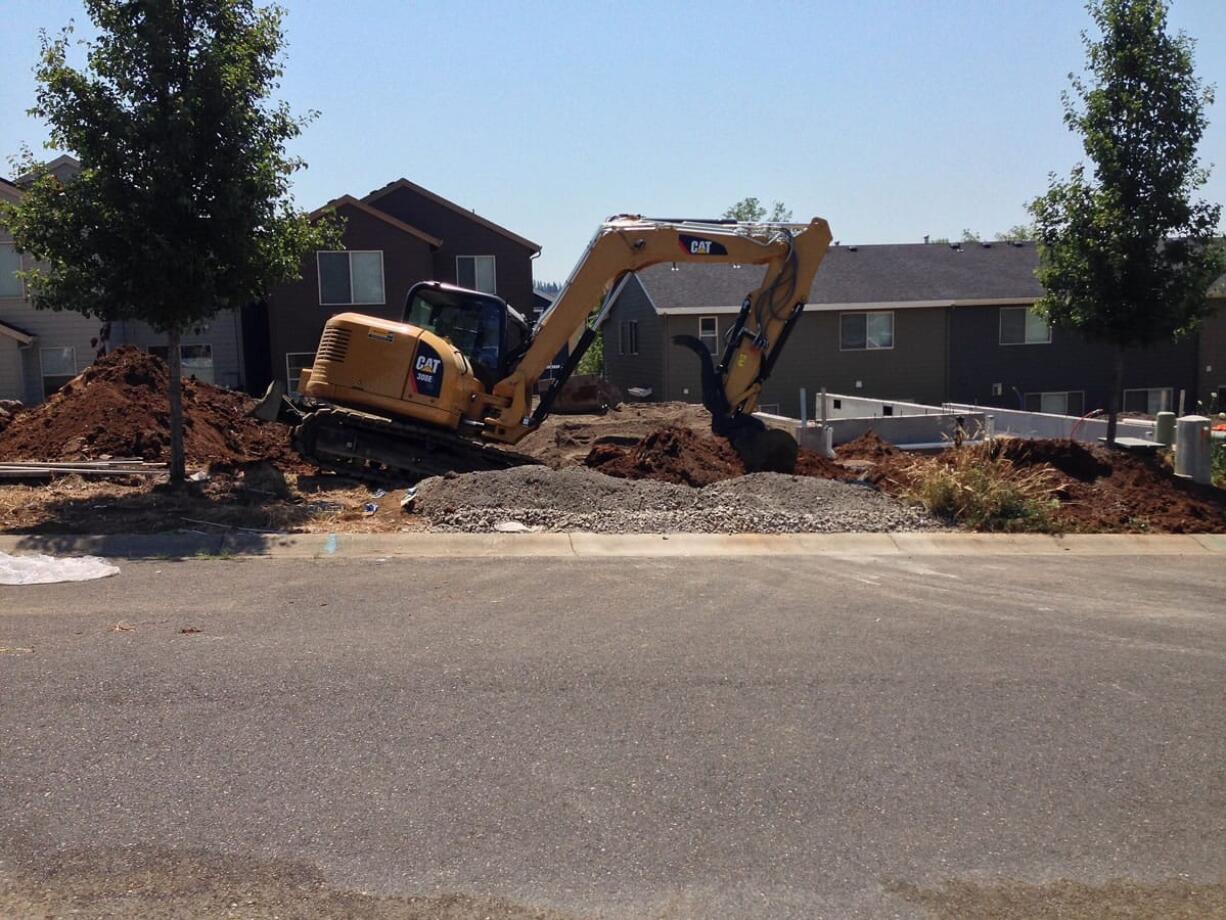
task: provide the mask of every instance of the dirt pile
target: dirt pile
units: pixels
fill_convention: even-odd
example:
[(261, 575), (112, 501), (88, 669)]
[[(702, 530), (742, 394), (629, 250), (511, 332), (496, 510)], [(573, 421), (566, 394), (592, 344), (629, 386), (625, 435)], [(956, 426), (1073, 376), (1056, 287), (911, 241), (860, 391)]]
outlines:
[(1135, 532), (1198, 533), (1226, 531), (1226, 491), (1177, 478), (1162, 458), (1086, 446), (1072, 440), (999, 438), (989, 446), (954, 447), (933, 456), (910, 455), (900, 452), (879, 456), (866, 478), (884, 491), (901, 496), (922, 475), (929, 464), (952, 464), (956, 450), (981, 450), (987, 456), (1008, 459), (1017, 469), (1046, 469), (1057, 505), (1052, 514), (1058, 528), (1074, 532)]
[[(107, 457), (165, 461), (169, 459), (168, 367), (162, 360), (127, 345), (102, 358), (43, 403), (20, 414), (0, 435), (0, 460), (77, 460)], [(306, 471), (310, 469), (290, 447), (287, 426), (259, 421), (246, 415), (254, 402), (247, 396), (193, 380), (183, 380), (185, 447), (189, 464), (236, 463), (258, 460), (272, 462), (283, 470)]]
[[(745, 464), (726, 439), (702, 435), (689, 428), (667, 426), (651, 432), (637, 442), (627, 445), (610, 441), (597, 442), (584, 461), (584, 465), (610, 476), (638, 480), (651, 480), (698, 487), (746, 475)], [(849, 479), (855, 476), (848, 469), (810, 450), (802, 449), (799, 454), (795, 474), (801, 476), (834, 479)]]
[(640, 480), (644, 479), (696, 487), (744, 475), (746, 471), (741, 459), (726, 440), (699, 435), (691, 429), (669, 426), (654, 431), (630, 448), (607, 443), (595, 445), (583, 463), (587, 466), (612, 477)]
[(871, 460), (875, 461), (885, 457), (894, 456), (901, 453), (898, 448), (882, 439), (871, 429), (862, 435), (837, 447), (835, 452), (840, 459)]

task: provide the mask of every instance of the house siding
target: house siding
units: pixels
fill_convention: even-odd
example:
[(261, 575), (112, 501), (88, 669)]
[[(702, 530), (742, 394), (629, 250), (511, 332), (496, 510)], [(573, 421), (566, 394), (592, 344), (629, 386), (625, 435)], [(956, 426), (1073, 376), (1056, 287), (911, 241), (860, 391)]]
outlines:
[[(286, 354), (291, 353), (314, 352), (327, 319), (339, 313), (352, 311), (396, 321), (400, 321), (408, 289), (416, 282), (433, 279), (434, 271), (431, 250), (429, 244), (357, 208), (342, 205), (338, 210), (346, 220), (343, 242), (345, 250), (378, 250), (383, 252), (385, 304), (379, 305), (359, 305), (351, 306), (321, 305), (315, 252), (311, 252), (302, 263), (302, 277), (297, 281), (278, 287), (268, 299), (269, 348), (271, 353), (271, 373), (292, 386), (293, 382), (286, 380)], [(253, 388), (258, 389), (267, 384), (252, 381)]]
[[(1084, 391), (1084, 410), (1107, 409), (1113, 374), (1114, 350), (1110, 345), (1089, 343), (1075, 331), (1054, 328), (1049, 344), (1003, 345), (999, 343), (1000, 306), (955, 308), (952, 314), (950, 360), (950, 397), (951, 401), (1006, 408), (1022, 408), (1022, 393)], [(1183, 340), (1125, 352), (1124, 389), (1170, 387), (1176, 407), (1180, 391), (1186, 390), (1189, 408), (1195, 406), (1197, 346), (1194, 336)], [(992, 392), (994, 383), (1002, 384), (1002, 394), (995, 397)]]
[[(28, 345), (0, 352), (0, 384), (8, 393), (2, 398), (14, 398), (30, 405), (43, 401), (40, 354), (40, 348), (70, 347), (74, 349), (77, 373), (92, 364), (95, 348), (91, 343), (101, 329), (101, 322), (70, 311), (37, 310), (24, 294), (21, 298), (0, 297), (0, 319), (34, 336), (35, 340)], [(12, 243), (12, 237), (0, 230), (0, 243)], [(33, 264), (28, 257), (22, 257), (23, 268), (28, 270)]]
[[(656, 313), (638, 279), (632, 276), (622, 291), (602, 328), (605, 368), (605, 376), (624, 391), (629, 387), (643, 387), (652, 389), (651, 401), (658, 401), (665, 398), (664, 351), (673, 346), (667, 336), (663, 318)], [(638, 321), (638, 339), (639, 351), (637, 355), (620, 355), (619, 351), (621, 322)]]
[(1226, 299), (1216, 297), (1213, 302), (1216, 312), (1207, 318), (1202, 325), (1199, 335), (1198, 380), (1198, 398), (1208, 406), (1216, 394), (1223, 393), (1223, 397), (1214, 404), (1218, 412), (1226, 411), (1226, 349)]
[(532, 250), (501, 233), (468, 218), (464, 214), (430, 199), (407, 187), (400, 187), (378, 196), (367, 199), (366, 204), (442, 240), (442, 246), (434, 253), (431, 278), (448, 283), (456, 283), (456, 257), (463, 255), (491, 255), (495, 257), (496, 293), (522, 314), (531, 316), (534, 303), (532, 284)]
[[(218, 312), (209, 322), (195, 331), (183, 334), (180, 339), (183, 345), (210, 345), (212, 351), (214, 383), (219, 386), (242, 390), (246, 385), (243, 363), (243, 346), (238, 311), (224, 310)], [(150, 346), (165, 346), (167, 339), (165, 333), (159, 333), (146, 323), (135, 321), (125, 321), (114, 324), (112, 331), (112, 346), (129, 343), (147, 351)]]
[[(794, 415), (799, 411), (799, 389), (805, 388), (810, 402), (822, 387), (829, 391), (898, 400), (941, 401), (945, 386), (945, 312), (943, 308), (921, 308), (894, 311), (894, 348), (886, 350), (840, 351), (839, 312), (806, 312), (801, 315), (770, 378), (765, 382), (759, 404), (779, 406), (780, 413)], [(676, 348), (666, 351), (667, 399), (695, 402), (702, 398), (699, 364), (688, 351)], [(667, 338), (681, 334), (698, 335), (700, 315), (668, 315)], [(719, 313), (721, 343), (728, 324), (734, 321), (735, 314)]]
[(22, 401), (24, 391), (22, 369), (23, 360), (19, 345), (15, 340), (0, 334), (0, 400), (15, 400)]

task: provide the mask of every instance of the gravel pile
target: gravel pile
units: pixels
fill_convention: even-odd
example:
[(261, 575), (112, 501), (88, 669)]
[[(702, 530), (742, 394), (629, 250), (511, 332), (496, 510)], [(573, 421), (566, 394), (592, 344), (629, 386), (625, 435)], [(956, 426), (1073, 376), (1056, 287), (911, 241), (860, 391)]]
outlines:
[(516, 469), (431, 478), (420, 483), (414, 510), (429, 519), (434, 530), (486, 532), (518, 526), (545, 531), (583, 531), (603, 533), (717, 533), (878, 532), (935, 529), (945, 526), (922, 510), (908, 507), (866, 485), (769, 473), (759, 473), (718, 482), (700, 489), (656, 481), (616, 479), (584, 468), (556, 470), (540, 467), (521, 467)]

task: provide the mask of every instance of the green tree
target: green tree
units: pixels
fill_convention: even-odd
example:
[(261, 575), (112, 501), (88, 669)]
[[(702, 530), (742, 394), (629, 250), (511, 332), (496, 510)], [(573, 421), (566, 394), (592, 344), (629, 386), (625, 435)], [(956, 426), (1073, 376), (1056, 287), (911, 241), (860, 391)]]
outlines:
[(1206, 291), (1223, 269), (1223, 254), (1215, 239), (1221, 206), (1193, 200), (1193, 193), (1206, 181), (1207, 171), (1200, 166), (1196, 151), (1206, 125), (1205, 109), (1213, 93), (1196, 78), (1193, 66), (1194, 41), (1183, 33), (1169, 35), (1165, 0), (1091, 0), (1087, 7), (1100, 34), (1095, 38), (1083, 33), (1088, 72), (1086, 79), (1070, 76), (1076, 99), (1064, 93), (1065, 123), (1081, 136), (1090, 167), (1076, 165), (1067, 180), (1051, 175), (1047, 192), (1031, 202), (1040, 256), (1038, 275), (1045, 292), (1037, 306), (1054, 324), (1078, 329), (1090, 339), (1115, 345), (1116, 354), (1109, 406), (1108, 442), (1114, 443), (1126, 347), (1157, 343), (1192, 331), (1208, 310)]
[(998, 232), (995, 236), (995, 241), (1027, 241), (1035, 239), (1035, 231), (1033, 225), (1027, 224), (1019, 224), (1011, 227), (1006, 231), (1002, 232)]
[(746, 197), (730, 207), (722, 214), (722, 218), (746, 222), (757, 223), (766, 221), (782, 223), (786, 223), (792, 221), (792, 211), (784, 206), (783, 202), (775, 201), (769, 213), (757, 197)]
[(179, 345), (181, 334), (205, 322), (220, 309), (237, 308), (264, 294), (272, 285), (298, 276), (304, 252), (335, 245), (340, 227), (331, 219), (315, 222), (292, 206), (289, 179), (304, 164), (286, 155), (285, 146), (315, 116), (293, 117), (285, 103), (269, 99), (281, 78), (282, 9), (256, 6), (253, 0), (86, 0), (85, 6), (99, 36), (87, 44), (84, 68), (69, 65), (71, 26), (54, 39), (44, 35), (37, 76), (36, 104), (30, 111), (50, 126), (48, 147), (71, 151), (81, 162), (80, 176), (62, 185), (26, 152), (26, 165), (36, 176), (23, 200), (0, 214), (20, 248), (43, 264), (26, 277), (37, 308), (75, 311), (104, 320), (140, 319), (167, 335), (170, 371), (171, 482), (185, 479)]
[(976, 232), (966, 228), (963, 228), (961, 235), (961, 241), (965, 243), (968, 242), (981, 242), (981, 236)]

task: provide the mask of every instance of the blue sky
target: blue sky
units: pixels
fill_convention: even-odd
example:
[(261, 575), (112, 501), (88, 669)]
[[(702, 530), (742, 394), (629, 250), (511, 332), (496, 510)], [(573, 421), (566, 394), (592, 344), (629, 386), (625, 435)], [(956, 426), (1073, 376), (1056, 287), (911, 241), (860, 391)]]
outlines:
[[(403, 175), (543, 245), (535, 276), (562, 281), (600, 220), (613, 213), (711, 217), (747, 194), (787, 203), (798, 219), (823, 215), (843, 243), (919, 241), (924, 234), (958, 236), (965, 226), (989, 236), (1025, 219), (1023, 203), (1044, 188), (1048, 171), (1066, 172), (1082, 152), (1061, 121), (1060, 93), (1083, 59), (1079, 36), (1089, 19), (1075, 0), (1028, 0), (1012, 3), (923, 0), (787, 3), (701, 2), (691, 3), (397, 2), (393, 0), (286, 0), (288, 46), (282, 95), (296, 110), (322, 113), (293, 150), (311, 164), (294, 185), (297, 201), (310, 208), (346, 192), (359, 196)], [(83, 34), (87, 25), (79, 0), (3, 0), (6, 27), (0, 31), (0, 155), (44, 142), (43, 127), (27, 117), (39, 27), (58, 28), (74, 17)], [(1218, 0), (1174, 0), (1172, 22), (1198, 39), (1197, 72), (1226, 93), (1226, 4)], [(1226, 102), (1215, 105), (1201, 157), (1218, 165), (1204, 196), (1226, 202)]]

